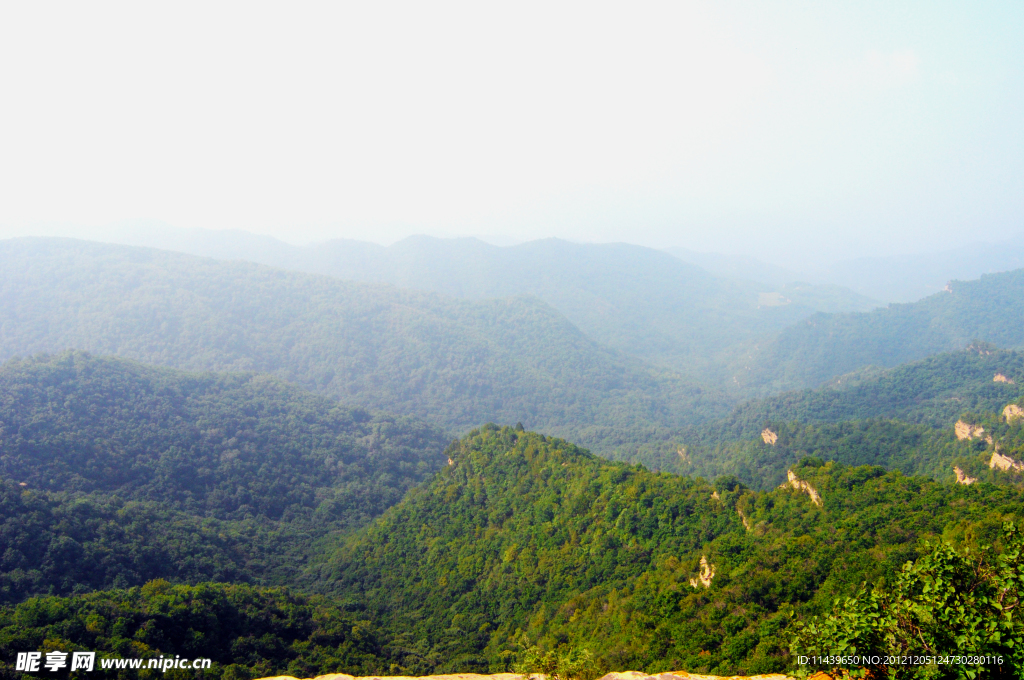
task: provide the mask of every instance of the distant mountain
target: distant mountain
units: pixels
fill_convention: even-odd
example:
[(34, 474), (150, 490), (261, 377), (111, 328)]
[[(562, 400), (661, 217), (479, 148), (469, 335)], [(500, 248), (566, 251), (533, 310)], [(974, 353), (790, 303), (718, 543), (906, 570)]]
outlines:
[(57, 239), (17, 239), (0, 242), (0, 358), (76, 348), (190, 370), (241, 370), (271, 373), (348, 404), (421, 417), (451, 431), (465, 430), (482, 422), (522, 423), (546, 431), (574, 437), (605, 453), (649, 439), (658, 429), (676, 427), (721, 413), (729, 403), (720, 395), (595, 343), (549, 306), (533, 297), (473, 301), (280, 270), (244, 262), (225, 262), (148, 249)]
[[(760, 282), (778, 287), (784, 286), (807, 278), (807, 273), (801, 273), (748, 256), (728, 255), (720, 253), (695, 251), (679, 246), (665, 248), (664, 251), (683, 261), (700, 267), (718, 275)], [(818, 310), (822, 311), (841, 311), (839, 310)]]
[(816, 314), (786, 329), (776, 337), (759, 345), (738, 363), (734, 379), (752, 391), (767, 394), (820, 385), (833, 378), (868, 366), (891, 367), (943, 352), (961, 349), (978, 340), (1006, 348), (1024, 346), (1024, 269), (1012, 272), (986, 275), (975, 281), (953, 281), (943, 291), (915, 303), (894, 304), (865, 313), (833, 314)]
[(187, 582), (232, 580), (282, 584), (295, 582), (309, 560), (314, 543), (329, 534), (361, 527), (443, 466), (447, 439), (440, 431), (416, 420), (352, 410), (271, 377), (248, 374), (189, 373), (145, 366), (127, 360), (70, 352), (58, 356), (9, 361), (0, 368), (0, 541), (0, 600), (18, 600), (26, 595), (139, 585), (158, 577)]
[(1019, 236), (1009, 241), (993, 243), (968, 242), (956, 249), (934, 253), (860, 258), (839, 261), (816, 273), (811, 280), (828, 282), (846, 287), (867, 296), (888, 302), (911, 302), (941, 291), (949, 281), (976, 279), (986, 274), (1005, 272), (1024, 268), (1024, 239)]
[(778, 330), (816, 311), (865, 311), (877, 305), (873, 300), (836, 286), (816, 286), (789, 279), (782, 284), (759, 282), (741, 270), (722, 277), (653, 249), (625, 244), (578, 244), (551, 238), (508, 247), (494, 246), (473, 238), (441, 239), (423, 236), (410, 237), (388, 247), (350, 240), (336, 240), (308, 247), (293, 246), (246, 232), (161, 229), (135, 234), (136, 243), (223, 259), (243, 259), (288, 269), (324, 274), (352, 280), (386, 283), (470, 299), (500, 298), (530, 293), (553, 306), (593, 340), (691, 376), (723, 384), (725, 375), (718, 368), (721, 356), (733, 348)]
[[(987, 274), (1010, 271), (1024, 268), (1024, 239), (1022, 234), (1006, 242), (968, 242), (953, 250), (899, 255), (863, 257), (837, 260), (827, 264), (811, 261), (797, 270), (781, 267), (752, 257), (709, 252), (699, 252), (680, 247), (665, 248), (665, 252), (720, 275), (758, 281), (781, 288), (799, 281), (813, 282), (815, 288), (830, 288), (842, 296), (835, 301), (845, 300), (852, 292), (884, 303), (916, 301), (940, 291), (952, 280), (972, 280)], [(816, 311), (834, 312), (849, 311), (868, 311), (863, 309), (826, 308), (823, 304)], [(792, 297), (794, 303), (802, 302)]]

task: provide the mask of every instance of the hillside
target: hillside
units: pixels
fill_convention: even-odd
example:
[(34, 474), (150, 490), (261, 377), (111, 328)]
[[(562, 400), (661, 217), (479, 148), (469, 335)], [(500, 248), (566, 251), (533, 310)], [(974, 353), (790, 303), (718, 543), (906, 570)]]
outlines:
[(347, 545), (322, 569), (323, 587), (355, 605), (361, 598), (389, 631), (403, 631), (412, 646), (402, 666), (425, 673), (434, 658), (458, 659), (463, 669), (501, 668), (526, 644), (565, 655), (593, 652), (598, 667), (750, 674), (786, 668), (791, 623), (828, 610), (835, 596), (850, 594), (863, 582), (890, 576), (928, 549), (922, 539), (940, 536), (969, 545), (999, 533), (1000, 521), (1020, 514), (1021, 492), (1004, 486), (942, 484), (869, 466), (855, 467), (807, 461), (791, 469), (800, 484), (758, 493), (725, 479), (713, 484), (599, 460), (565, 441), (494, 426), (475, 431), (449, 450), (453, 462), (427, 486), (417, 489)]
[[(942, 484), (873, 467), (805, 460), (789, 469), (791, 482), (772, 491), (754, 492), (727, 478), (711, 483), (602, 460), (562, 439), (489, 424), (448, 447), (449, 465), (356, 533), (318, 545), (306, 585), (323, 595), (235, 584), (172, 585), (158, 578), (135, 587), (28, 600), (0, 607), (0, 672), (10, 675), (12, 652), (30, 649), (96, 649), (101, 657), (206, 656), (215, 660), (210, 677), (229, 678), (291, 674), (303, 678), (329, 672), (408, 675), (460, 671), (492, 672), (556, 662), (592, 678), (615, 668), (751, 674), (792, 669), (791, 642), (804, 623), (834, 610), (833, 599), (854, 594), (862, 583), (893, 583), (908, 563), (935, 553), (929, 542), (943, 539), (960, 551), (999, 541), (1003, 521), (1020, 519), (1024, 491), (1007, 484)], [(1012, 641), (1024, 635), (1019, 622), (1008, 629)], [(1012, 649), (1005, 655), (1016, 668), (1022, 659)]]
[(771, 488), (785, 481), (787, 468), (808, 456), (854, 465), (879, 465), (908, 474), (924, 475), (945, 481), (952, 479), (955, 462), (969, 452), (971, 447), (955, 439), (953, 424), (966, 412), (997, 412), (1020, 395), (1024, 377), (1024, 354), (982, 346), (943, 354), (890, 369), (873, 369), (841, 377), (816, 390), (802, 390), (740, 404), (727, 418), (688, 429), (679, 436), (685, 456), (662, 457), (662, 469), (714, 478), (721, 475), (733, 475), (754, 488)]
[(388, 247), (352, 240), (337, 240), (302, 248), (245, 232), (169, 230), (152, 233), (147, 244), (222, 259), (244, 259), (293, 270), (311, 272), (360, 281), (381, 282), (468, 299), (501, 298), (526, 294), (536, 296), (566, 316), (574, 325), (599, 343), (715, 384), (727, 383), (720, 364), (728, 350), (777, 331), (817, 311), (863, 311), (875, 307), (875, 301), (839, 287), (751, 282), (748, 276), (719, 276), (657, 250), (626, 244), (588, 244), (546, 239), (501, 248), (472, 238), (442, 239), (423, 236), (409, 237)]
[(820, 385), (830, 379), (868, 366), (891, 367), (940, 353), (964, 348), (976, 340), (1009, 349), (1024, 345), (1024, 269), (1011, 272), (986, 275), (975, 281), (953, 281), (946, 290), (914, 303), (894, 304), (865, 313), (833, 314), (816, 314), (783, 331), (774, 339), (759, 346), (737, 368), (736, 379), (750, 389), (765, 394)]
[(35, 593), (61, 593), (140, 584), (157, 577), (188, 582), (215, 580), (290, 583), (307, 563), (315, 543), (329, 534), (363, 526), (443, 465), (446, 439), (438, 430), (415, 420), (349, 409), (264, 375), (191, 373), (149, 367), (125, 360), (70, 352), (58, 356), (10, 361), (0, 369), (0, 472), (3, 518), (0, 527), (0, 598), (10, 601)]
[(172, 585), (157, 579), (141, 587), (65, 597), (47, 597), (30, 600), (13, 607), (0, 607), (0, 678), (26, 677), (13, 668), (16, 655), (27, 650), (98, 650), (95, 669), (85, 677), (118, 678), (151, 677), (145, 672), (102, 670), (103, 660), (169, 658), (211, 659), (212, 666), (200, 674), (172, 668), (159, 674), (171, 678), (212, 678), (230, 680), (284, 674), (309, 678), (323, 671), (342, 668), (358, 673), (383, 673), (389, 669), (390, 648), (376, 636), (372, 621), (341, 610), (326, 599), (299, 594), (285, 589), (269, 589), (237, 584)]
[(994, 411), (1016, 397), (1024, 386), (1024, 353), (1000, 349), (982, 344), (964, 350), (944, 353), (885, 370), (872, 369), (839, 377), (817, 389), (807, 389), (742, 403), (725, 421), (733, 434), (756, 435), (769, 421), (835, 422), (867, 418), (892, 418), (939, 427), (951, 425), (966, 410)]
[(417, 416), (448, 430), (464, 430), (489, 420), (516, 423), (571, 437), (607, 453), (650, 439), (652, 432), (700, 421), (727, 408), (723, 397), (595, 343), (549, 306), (533, 297), (473, 301), (279, 270), (243, 262), (222, 262), (161, 251), (59, 239), (19, 239), (0, 241), (0, 358), (75, 348), (188, 370), (242, 370), (270, 373), (347, 404)]

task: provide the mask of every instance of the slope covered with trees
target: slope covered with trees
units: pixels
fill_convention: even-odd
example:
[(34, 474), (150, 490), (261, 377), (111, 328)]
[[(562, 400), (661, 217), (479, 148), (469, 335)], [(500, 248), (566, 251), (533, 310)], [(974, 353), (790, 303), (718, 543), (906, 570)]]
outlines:
[(993, 544), (998, 554), (1003, 522), (1020, 520), (1023, 492), (1011, 485), (941, 483), (872, 466), (850, 466), (807, 459), (792, 467), (793, 481), (782, 488), (757, 493), (726, 477), (711, 483), (602, 460), (563, 440), (490, 424), (447, 448), (453, 463), (335, 548), (325, 542), (303, 587), (322, 591), (325, 597), (245, 585), (173, 585), (158, 579), (130, 588), (28, 600), (0, 607), (0, 647), (7, 665), (12, 651), (89, 649), (103, 656), (144, 657), (167, 654), (214, 659), (211, 677), (250, 678), (287, 672), (306, 677), (329, 672), (409, 674), (534, 668), (539, 664), (576, 668), (583, 678), (619, 668), (750, 674), (791, 669), (806, 627), (834, 611), (833, 600), (855, 594), (866, 584), (891, 584), (942, 540), (961, 552)]
[(651, 436), (651, 432), (695, 422), (724, 410), (725, 400), (713, 392), (596, 344), (550, 307), (533, 297), (472, 301), (278, 270), (241, 262), (220, 262), (160, 251), (58, 239), (17, 239), (0, 242), (0, 358), (76, 348), (189, 370), (247, 370), (270, 373), (346, 403), (420, 417), (449, 430), (464, 430), (490, 420), (527, 426), (572, 437), (604, 452)]
[[(0, 674), (6, 680), (25, 676), (13, 668), (16, 654), (27, 650), (52, 651), (98, 651), (94, 669), (87, 677), (109, 678), (160, 677), (179, 679), (198, 677), (237, 680), (287, 674), (297, 677), (313, 677), (325, 669), (343, 668), (355, 674), (375, 674), (387, 669), (389, 649), (375, 634), (373, 623), (344, 611), (324, 599), (296, 593), (285, 589), (268, 589), (239, 584), (174, 585), (156, 579), (136, 588), (68, 597), (40, 597), (0, 610)], [(191, 670), (148, 671), (102, 670), (103, 659), (156, 659), (176, 655), (188, 660), (211, 659), (211, 667), (199, 674)]]
[(786, 469), (807, 455), (854, 465), (870, 464), (943, 480), (951, 479), (958, 459), (971, 454), (977, 445), (957, 440), (953, 424), (966, 413), (997, 413), (1020, 396), (1024, 378), (1024, 354), (979, 344), (962, 351), (946, 353), (891, 369), (874, 369), (843, 376), (818, 389), (797, 391), (740, 404), (729, 417), (680, 432), (676, 453), (663, 448), (647, 457), (662, 469), (712, 478), (732, 474), (751, 487), (767, 489), (786, 481)]
[(4, 600), (16, 600), (28, 594), (135, 585), (160, 576), (180, 581), (231, 580), (278, 583), (293, 582), (306, 564), (316, 542), (333, 533), (351, 530), (374, 518), (444, 464), (445, 435), (420, 421), (350, 409), (270, 377), (248, 374), (191, 373), (144, 366), (130, 361), (71, 352), (56, 356), (9, 362), (0, 369), (0, 472), (3, 515), (0, 526), (0, 589)]
[(596, 669), (642, 668), (654, 672), (681, 668), (719, 674), (768, 672), (788, 666), (792, 623), (829, 610), (833, 598), (854, 593), (861, 584), (895, 576), (905, 563), (929, 551), (922, 539), (942, 537), (965, 546), (998, 534), (1002, 521), (1019, 515), (1022, 493), (1008, 486), (943, 484), (870, 466), (852, 467), (809, 459), (791, 469), (801, 484), (756, 493), (725, 477), (713, 484), (599, 460), (566, 442), (508, 428), (484, 427), (449, 450), (454, 461), (427, 486), (413, 492), (342, 549), (322, 570), (323, 584), (338, 598), (362, 599), (386, 630), (406, 631), (417, 644), (400, 664), (418, 673), (429, 670), (432, 654), (459, 659), (462, 669), (503, 669), (532, 647), (568, 656), (592, 653)]

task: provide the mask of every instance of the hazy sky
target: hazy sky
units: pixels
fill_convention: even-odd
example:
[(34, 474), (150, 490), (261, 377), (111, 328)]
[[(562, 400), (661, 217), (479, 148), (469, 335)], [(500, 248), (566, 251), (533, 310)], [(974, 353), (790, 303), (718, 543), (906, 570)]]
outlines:
[(157, 220), (181, 227), (246, 229), (300, 243), (337, 236), (388, 242), (412, 233), (502, 235), (523, 240), (547, 236), (759, 254), (767, 259), (790, 260), (802, 245), (821, 257), (938, 249), (969, 240), (998, 240), (1024, 231), (1024, 10), (1023, 2), (759, 2), (583, 3), (529, 2), (132, 3), (8, 2), (0, 13), (0, 234), (90, 233), (100, 226), (134, 219)]

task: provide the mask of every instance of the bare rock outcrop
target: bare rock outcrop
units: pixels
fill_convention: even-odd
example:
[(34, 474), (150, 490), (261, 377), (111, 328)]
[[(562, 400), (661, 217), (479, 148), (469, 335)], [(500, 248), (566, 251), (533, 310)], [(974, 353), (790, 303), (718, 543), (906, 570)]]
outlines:
[(818, 507), (822, 507), (822, 500), (820, 494), (808, 483), (799, 479), (792, 470), (787, 471), (788, 482), (783, 484), (781, 488), (790, 487), (806, 493), (810, 496), (812, 502)]
[(695, 589), (703, 585), (704, 588), (710, 588), (713, 579), (715, 575), (715, 566), (708, 563), (706, 557), (702, 556), (700, 560), (700, 572), (698, 576), (690, 579), (690, 585)]
[(773, 431), (769, 428), (765, 428), (761, 433), (761, 436), (764, 443), (770, 445), (775, 445), (778, 439), (778, 435)]
[[(525, 675), (509, 673), (486, 675), (467, 673), (416, 677), (408, 676), (354, 676), (340, 673), (318, 676), (312, 680), (548, 680), (546, 675), (539, 674)], [(599, 680), (793, 680), (790, 676), (775, 674), (748, 676), (717, 676), (701, 674), (694, 674), (684, 671), (673, 671), (653, 675), (637, 671), (610, 672)], [(291, 676), (274, 676), (263, 680), (299, 680)]]
[(753, 531), (753, 526), (749, 519), (741, 509), (737, 508), (737, 512), (739, 516), (746, 531), (749, 532)]
[[(490, 675), (485, 675), (473, 673), (464, 673), (423, 676), (354, 676), (342, 673), (337, 673), (318, 676), (312, 680), (526, 680), (527, 676), (513, 673), (501, 673)], [(259, 680), (300, 680), (291, 676), (274, 676), (265, 678)], [(535, 674), (533, 678), (544, 677)]]
[(958, 465), (954, 467), (954, 472), (956, 476), (956, 480), (957, 484), (970, 485), (974, 483), (978, 480), (965, 474)]
[(652, 675), (635, 671), (627, 671), (625, 672), (615, 672), (604, 675), (600, 680), (789, 680), (789, 676), (777, 674), (750, 676), (719, 676), (696, 674), (692, 674), (685, 671), (673, 671)]
[(1007, 376), (1001, 373), (996, 373), (993, 378), (993, 382), (1005, 383), (1010, 384), (1014, 384), (1014, 380), (1007, 377)]
[(958, 420), (954, 426), (955, 434), (958, 440), (970, 440), (976, 438), (981, 438), (985, 433), (983, 426), (973, 425), (962, 420)]
[(994, 451), (990, 460), (989, 465), (990, 469), (996, 469), (1004, 471), (1017, 471), (1024, 470), (1024, 464), (1004, 455)]
[(1011, 424), (1015, 421), (1024, 418), (1024, 409), (1015, 404), (1009, 404), (1002, 410), (1002, 415), (1008, 424)]

